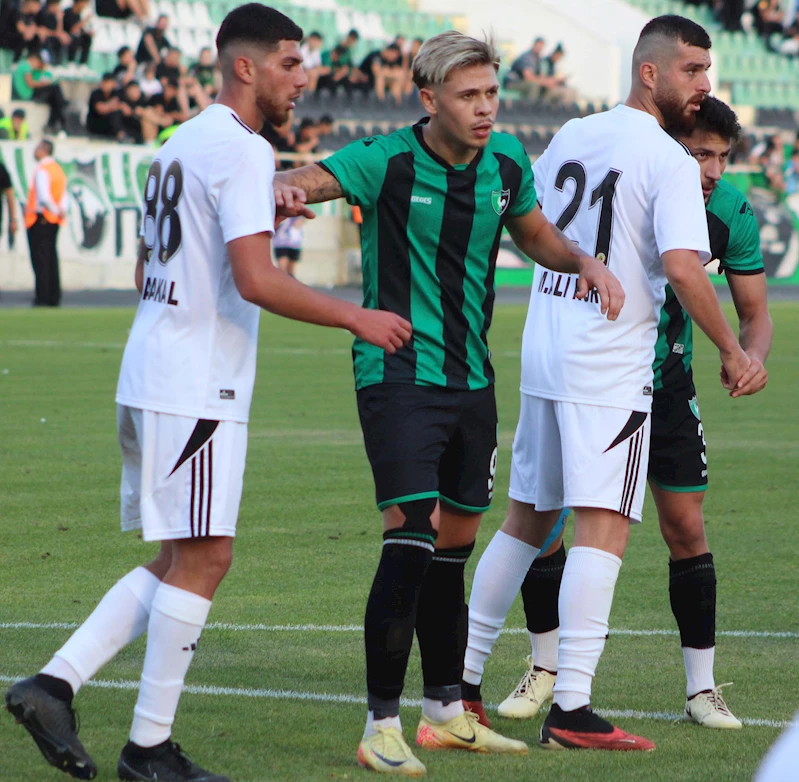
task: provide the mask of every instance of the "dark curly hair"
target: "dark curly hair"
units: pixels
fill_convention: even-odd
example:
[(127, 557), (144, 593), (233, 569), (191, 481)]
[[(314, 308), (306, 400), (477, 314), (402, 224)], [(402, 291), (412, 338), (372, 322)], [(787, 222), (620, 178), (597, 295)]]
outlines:
[(237, 7), (228, 13), (221, 25), (216, 39), (217, 47), (220, 52), (230, 43), (239, 42), (261, 44), (271, 49), (277, 47), (281, 40), (301, 41), (303, 37), (303, 30), (289, 18), (275, 9), (258, 3), (248, 3)]
[(716, 134), (734, 144), (740, 140), (742, 133), (742, 129), (735, 113), (727, 104), (715, 97), (706, 96), (697, 114), (694, 129)]

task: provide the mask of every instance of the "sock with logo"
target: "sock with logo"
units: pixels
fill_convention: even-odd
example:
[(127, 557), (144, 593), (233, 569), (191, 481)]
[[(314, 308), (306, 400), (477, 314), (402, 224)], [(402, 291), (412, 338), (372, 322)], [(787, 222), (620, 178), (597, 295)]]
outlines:
[(590, 704), (592, 682), (608, 633), (608, 623), (615, 587), (622, 560), (611, 553), (594, 548), (573, 546), (568, 554), (559, 596), (560, 638), (557, 681), (554, 688), (554, 702), (565, 711), (571, 711)]
[(434, 700), (440, 705), (423, 709), (424, 713), (435, 721), (446, 721), (433, 715), (451, 714), (450, 719), (462, 712), (460, 684), (468, 633), (468, 609), (465, 602), (464, 572), (466, 563), (474, 548), (474, 542), (466, 546), (435, 550), (421, 590), (417, 615), (416, 631), (421, 653), (424, 687), (424, 704)]
[(562, 544), (558, 551), (548, 556), (536, 558), (529, 569), (521, 588), (527, 626), (530, 635), (534, 665), (536, 669), (542, 669), (554, 674), (557, 670), (558, 638), (559, 617), (558, 612), (558, 601), (561, 583), (566, 560), (566, 549)]
[(464, 664), (463, 681), (475, 685), (482, 681), (484, 666), (528, 571), (539, 550), (499, 530), (493, 537), (478, 563), (474, 578), (470, 597), (468, 620), (469, 624), (468, 641)]
[(146, 631), (153, 597), (161, 581), (144, 567), (138, 567), (119, 580), (105, 595), (89, 617), (73, 634), (40, 673), (67, 682), (74, 694), (105, 664), (122, 649)]
[(423, 539), (416, 533), (406, 535), (402, 529), (386, 531), (384, 537), (381, 557), (368, 599), (364, 624), (368, 701), (368, 707), (376, 721), (399, 715), (399, 702), (413, 640), (420, 591), (432, 559), (437, 533), (432, 529)]
[(130, 737), (131, 741), (141, 747), (152, 747), (169, 739), (185, 677), (193, 657), (212, 602), (188, 591), (163, 583), (157, 589), (151, 607), (146, 654)]
[(698, 556), (669, 562), (670, 580), (669, 588), (671, 607), (679, 628), (687, 679), (687, 696), (715, 688), (713, 669), (715, 646), (716, 604), (716, 578), (712, 553), (707, 553)]

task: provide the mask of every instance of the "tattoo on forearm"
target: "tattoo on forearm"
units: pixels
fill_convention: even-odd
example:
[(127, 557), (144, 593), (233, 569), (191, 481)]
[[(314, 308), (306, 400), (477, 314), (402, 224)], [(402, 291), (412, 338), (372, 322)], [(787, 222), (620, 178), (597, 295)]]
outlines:
[(278, 174), (275, 179), (286, 184), (303, 189), (306, 193), (308, 203), (315, 203), (332, 200), (343, 197), (343, 192), (341, 186), (336, 178), (317, 164), (312, 164), (295, 170)]

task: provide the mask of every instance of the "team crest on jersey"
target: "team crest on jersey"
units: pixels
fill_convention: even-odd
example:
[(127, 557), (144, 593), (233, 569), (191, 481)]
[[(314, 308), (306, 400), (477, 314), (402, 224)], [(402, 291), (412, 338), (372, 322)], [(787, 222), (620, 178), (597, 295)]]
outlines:
[(491, 196), (492, 207), (498, 215), (502, 215), (508, 207), (510, 199), (510, 189), (497, 191), (492, 191)]
[(689, 406), (692, 412), (696, 419), (701, 421), (699, 408), (698, 401), (696, 395), (689, 400)]

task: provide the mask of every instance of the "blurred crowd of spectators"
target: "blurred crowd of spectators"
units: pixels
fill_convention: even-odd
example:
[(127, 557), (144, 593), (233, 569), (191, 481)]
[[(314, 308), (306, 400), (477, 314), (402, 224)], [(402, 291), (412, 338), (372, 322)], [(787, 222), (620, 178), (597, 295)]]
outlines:
[(705, 5), (711, 7), (717, 19), (726, 30), (734, 32), (742, 31), (749, 32), (755, 31), (762, 36), (767, 47), (772, 51), (791, 56), (799, 56), (799, 0), (684, 0), (693, 5)]
[(424, 41), (418, 38), (408, 42), (404, 36), (399, 35), (383, 47), (369, 52), (357, 65), (352, 52), (360, 38), (358, 31), (353, 29), (334, 45), (326, 49), (324, 37), (320, 32), (312, 31), (302, 43), (303, 66), (309, 78), (308, 92), (326, 90), (334, 94), (340, 91), (351, 93), (355, 91), (374, 93), (379, 101), (385, 101), (389, 95), (397, 103), (413, 91), (412, 72), (413, 59)]
[(523, 97), (535, 100), (546, 100), (553, 103), (575, 101), (576, 91), (569, 87), (567, 76), (558, 72), (558, 65), (565, 55), (564, 46), (559, 42), (547, 55), (545, 38), (537, 37), (533, 42), (532, 47), (514, 60), (504, 78), (503, 86), (508, 90), (516, 92)]

